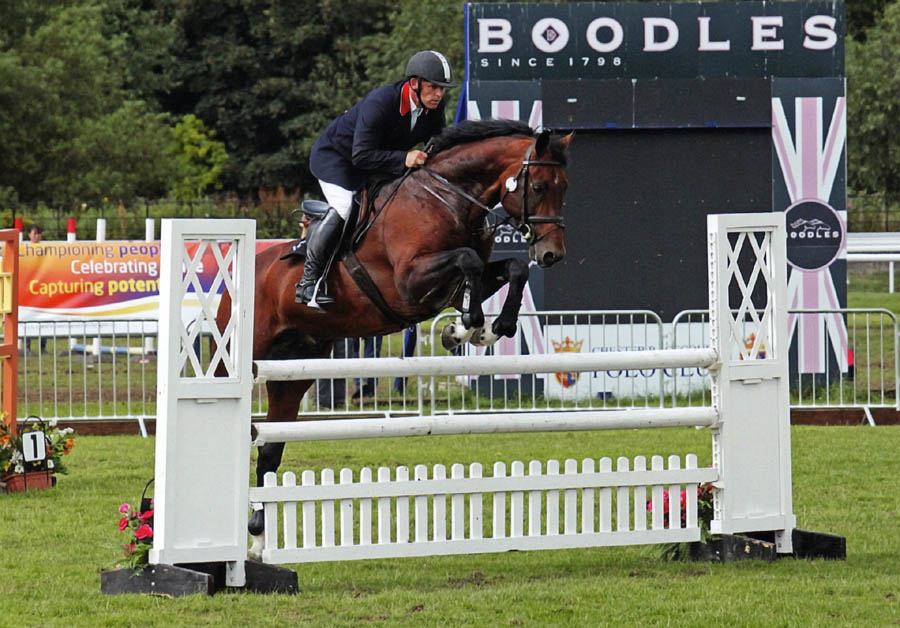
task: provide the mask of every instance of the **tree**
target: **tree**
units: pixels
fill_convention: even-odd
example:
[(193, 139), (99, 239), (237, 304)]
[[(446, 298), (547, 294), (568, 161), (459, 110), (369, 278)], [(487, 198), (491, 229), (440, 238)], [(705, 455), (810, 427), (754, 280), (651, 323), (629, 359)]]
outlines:
[(867, 32), (865, 43), (847, 40), (848, 109), (849, 185), (858, 192), (883, 192), (895, 196), (900, 195), (900, 134), (894, 130), (900, 117), (900, 2), (886, 5), (882, 20)]
[(170, 3), (167, 15), (179, 28), (172, 52), (171, 73), (174, 79), (168, 93), (160, 94), (161, 101), (167, 110), (179, 116), (193, 113), (223, 141), (231, 158), (225, 173), (225, 185), (231, 189), (254, 193), (258, 187), (302, 187), (310, 181), (295, 145), (296, 135), (306, 133), (306, 128), (294, 119), (312, 109), (311, 95), (304, 83), (313, 66), (316, 52), (329, 50), (330, 34), (322, 19), (319, 2), (308, 0), (293, 2), (265, 2), (261, 0), (235, 0), (219, 3), (188, 1)]
[(199, 199), (211, 187), (221, 188), (219, 178), (228, 160), (228, 156), (223, 143), (214, 139), (216, 132), (208, 130), (198, 118), (192, 114), (187, 114), (173, 128), (173, 151), (177, 159), (178, 167), (172, 181), (171, 188), (177, 200), (188, 201)]
[(78, 205), (107, 197), (127, 202), (142, 194), (157, 194), (164, 191), (171, 159), (169, 131), (164, 119), (142, 100), (130, 98), (119, 61), (126, 55), (127, 42), (121, 37), (103, 36), (105, 6), (99, 2), (62, 3), (18, 21), (25, 25), (10, 35), (9, 44), (0, 54), (0, 187), (13, 188), (22, 202), (45, 202), (61, 205)]
[[(409, 56), (422, 49), (436, 49), (445, 54), (453, 69), (455, 82), (461, 86), (465, 74), (464, 59), (464, 5), (440, 0), (398, 0), (389, 19), (390, 26), (387, 32), (375, 34), (361, 42), (370, 81), (373, 86), (402, 78)], [(459, 94), (459, 87), (448, 91), (447, 112), (452, 117)]]
[(886, 6), (890, 4), (896, 0), (854, 0), (845, 2), (845, 17), (847, 34), (860, 42), (865, 42), (867, 36), (866, 31), (878, 23), (881, 19)]

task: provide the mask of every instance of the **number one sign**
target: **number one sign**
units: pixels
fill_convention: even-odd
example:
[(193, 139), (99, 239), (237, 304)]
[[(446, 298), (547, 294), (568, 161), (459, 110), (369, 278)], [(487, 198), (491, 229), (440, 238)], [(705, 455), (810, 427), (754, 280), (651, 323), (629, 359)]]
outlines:
[(32, 462), (46, 459), (46, 449), (45, 436), (43, 432), (37, 431), (35, 432), (28, 432), (22, 435), (23, 451), (25, 462)]

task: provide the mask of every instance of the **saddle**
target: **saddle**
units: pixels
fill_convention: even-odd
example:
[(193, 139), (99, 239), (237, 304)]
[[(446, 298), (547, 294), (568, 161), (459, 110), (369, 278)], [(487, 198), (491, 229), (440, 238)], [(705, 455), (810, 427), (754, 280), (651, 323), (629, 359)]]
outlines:
[[(363, 194), (354, 194), (351, 210), (338, 246), (329, 265), (334, 262), (342, 262), (355, 282), (363, 292), (388, 319), (406, 328), (418, 321), (404, 319), (394, 312), (387, 303), (377, 286), (354, 252), (361, 244), (369, 228), (380, 213), (374, 203), (379, 191), (394, 179), (377, 178), (369, 182)], [(327, 213), (330, 207), (326, 202), (315, 200), (303, 200), (299, 209), (310, 221), (307, 230), (307, 238), (296, 241), (280, 259), (296, 261), (305, 258), (307, 240), (319, 226), (321, 220)]]
[[(368, 182), (364, 191), (354, 193), (352, 207), (338, 249), (355, 250), (360, 246), (368, 230), (378, 213), (374, 202), (382, 188), (394, 180), (390, 178), (374, 177)], [(307, 228), (307, 238), (318, 227), (320, 221), (326, 214), (330, 206), (326, 202), (311, 199), (302, 201), (299, 210), (310, 222)], [(300, 260), (305, 258), (307, 239), (303, 238), (294, 242), (289, 251), (279, 259), (283, 260)], [(296, 213), (299, 209), (295, 209), (292, 213)]]

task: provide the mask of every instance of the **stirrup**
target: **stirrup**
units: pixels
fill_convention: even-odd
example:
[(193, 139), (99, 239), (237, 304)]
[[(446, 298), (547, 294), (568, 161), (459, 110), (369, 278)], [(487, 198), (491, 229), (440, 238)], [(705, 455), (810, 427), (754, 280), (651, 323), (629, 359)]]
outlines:
[(316, 282), (313, 289), (313, 293), (306, 305), (324, 314), (326, 312), (323, 306), (332, 305), (336, 300), (323, 292), (320, 295), (320, 287), (322, 284), (324, 277)]

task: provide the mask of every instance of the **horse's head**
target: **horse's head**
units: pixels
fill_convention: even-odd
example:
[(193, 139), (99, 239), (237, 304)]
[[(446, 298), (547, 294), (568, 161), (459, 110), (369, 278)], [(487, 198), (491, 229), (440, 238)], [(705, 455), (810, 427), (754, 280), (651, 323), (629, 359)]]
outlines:
[(543, 267), (549, 267), (562, 259), (565, 255), (563, 204), (568, 182), (565, 169), (568, 150), (573, 134), (568, 135), (560, 139), (552, 139), (548, 131), (539, 134), (533, 144), (529, 146), (520, 165), (514, 165), (516, 173), (505, 177), (501, 201), (507, 213), (517, 221), (517, 226), (529, 242), (529, 257)]

